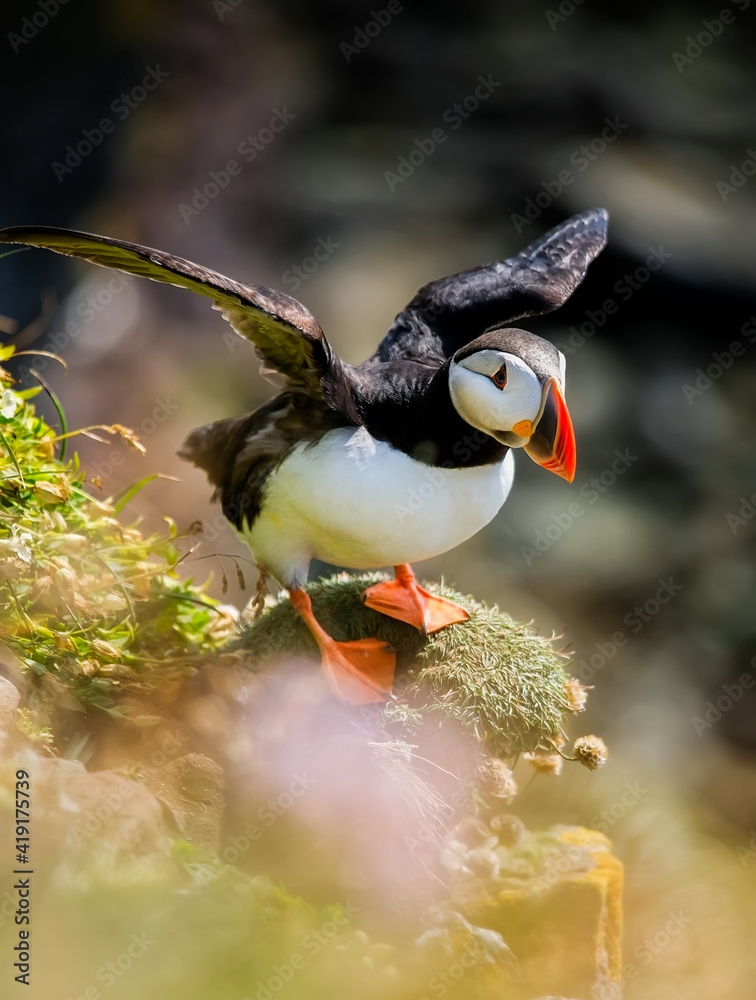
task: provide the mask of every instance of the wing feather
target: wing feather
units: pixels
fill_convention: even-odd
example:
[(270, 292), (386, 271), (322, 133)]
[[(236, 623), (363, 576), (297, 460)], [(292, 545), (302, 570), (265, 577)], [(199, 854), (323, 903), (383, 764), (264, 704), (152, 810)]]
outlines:
[(436, 280), (422, 287), (408, 305), (397, 317), (391, 329), (380, 345), (375, 359), (384, 361), (402, 358), (417, 360), (444, 360), (460, 348), (490, 329), (503, 326), (523, 317), (547, 313), (561, 306), (584, 279), (588, 266), (606, 244), (607, 214), (604, 209), (594, 209), (572, 217), (531, 244), (517, 256)]
[(162, 251), (107, 237), (51, 227), (19, 226), (0, 230), (0, 242), (25, 244), (84, 259), (101, 266), (113, 268), (153, 280), (180, 286), (212, 299), (236, 333), (252, 343), (266, 364), (287, 376), (288, 388), (318, 395), (321, 380), (336, 359), (318, 322), (306, 308), (293, 297), (269, 288), (241, 283), (195, 263)]

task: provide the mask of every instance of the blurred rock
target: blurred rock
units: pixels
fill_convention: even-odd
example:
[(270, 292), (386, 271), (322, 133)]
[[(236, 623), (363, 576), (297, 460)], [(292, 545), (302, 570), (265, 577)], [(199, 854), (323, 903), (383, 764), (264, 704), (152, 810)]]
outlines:
[(165, 876), (164, 863), (170, 848), (171, 840), (159, 802), (144, 785), (109, 771), (89, 773), (80, 762), (40, 755), (28, 746), (15, 752), (0, 774), (0, 781), (9, 792), (18, 770), (28, 771), (33, 817), (31, 856), (35, 870), (59, 883), (80, 885), (131, 883), (160, 874), (161, 881)]
[(0, 742), (11, 739), (16, 730), (16, 714), (20, 701), (20, 694), (16, 686), (4, 677), (0, 675)]
[[(497, 892), (495, 872), (478, 870), (481, 879), (460, 881), (455, 905), (470, 922), (499, 932), (520, 962), (525, 996), (557, 989), (585, 1000), (599, 994), (618, 997), (621, 974), (622, 891), (623, 867), (609, 850), (609, 841), (601, 833), (577, 827), (563, 827), (552, 830), (553, 840), (544, 842), (543, 835), (530, 835), (529, 844), (523, 856), (531, 858), (531, 869), (527, 876), (522, 868), (513, 869), (508, 852), (498, 851), (502, 864), (498, 876), (506, 887)], [(613, 993), (595, 992), (606, 985)]]
[(215, 849), (219, 846), (222, 820), (225, 802), (224, 798), (225, 780), (221, 767), (210, 758), (201, 754), (191, 753), (149, 772), (145, 782), (157, 799), (168, 807), (182, 835), (197, 846)]

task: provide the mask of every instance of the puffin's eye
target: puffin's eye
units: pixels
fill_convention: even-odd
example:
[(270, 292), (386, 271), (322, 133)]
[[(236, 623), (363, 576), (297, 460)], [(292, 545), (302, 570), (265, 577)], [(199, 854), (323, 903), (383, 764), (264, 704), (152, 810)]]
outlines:
[(507, 382), (507, 376), (506, 365), (502, 365), (500, 369), (492, 376), (492, 380), (498, 387), (503, 389)]

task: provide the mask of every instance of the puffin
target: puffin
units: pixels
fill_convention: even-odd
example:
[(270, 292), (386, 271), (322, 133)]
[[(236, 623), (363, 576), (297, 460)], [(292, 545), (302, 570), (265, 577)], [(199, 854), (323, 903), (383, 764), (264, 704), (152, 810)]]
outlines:
[(335, 696), (354, 706), (390, 700), (396, 664), (393, 649), (376, 638), (338, 642), (317, 621), (305, 588), (312, 559), (356, 570), (393, 566), (395, 578), (370, 587), (362, 594), (365, 605), (429, 634), (470, 617), (462, 606), (427, 592), (417, 581), (410, 564), (439, 555), (470, 538), (494, 518), (511, 491), (515, 451), (522, 450), (539, 465), (571, 483), (576, 463), (575, 435), (565, 400), (565, 358), (555, 345), (511, 323), (521, 318), (548, 313), (562, 305), (583, 281), (589, 264), (606, 245), (607, 212), (598, 208), (576, 214), (514, 256), (424, 284), (397, 317), (372, 356), (355, 367), (340, 360), (311, 312), (292, 296), (266, 287), (239, 282), (178, 256), (117, 239), (52, 227), (17, 226), (0, 230), (0, 243), (24, 243), (191, 290), (209, 298), (236, 333), (252, 344), (262, 364), (260, 370), (280, 392), (252, 413), (221, 420), (191, 432), (178, 454), (205, 472), (227, 519), (247, 542), (260, 573), (280, 581), (317, 644), (325, 676)]

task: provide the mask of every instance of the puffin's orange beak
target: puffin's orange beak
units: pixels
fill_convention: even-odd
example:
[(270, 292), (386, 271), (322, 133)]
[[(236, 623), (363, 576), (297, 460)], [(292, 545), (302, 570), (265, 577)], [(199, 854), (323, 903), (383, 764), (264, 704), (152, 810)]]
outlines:
[(544, 401), (542, 413), (528, 443), (523, 448), (536, 463), (571, 482), (574, 478), (576, 463), (576, 447), (572, 422), (563, 397), (556, 380), (552, 378), (547, 381), (544, 390)]

